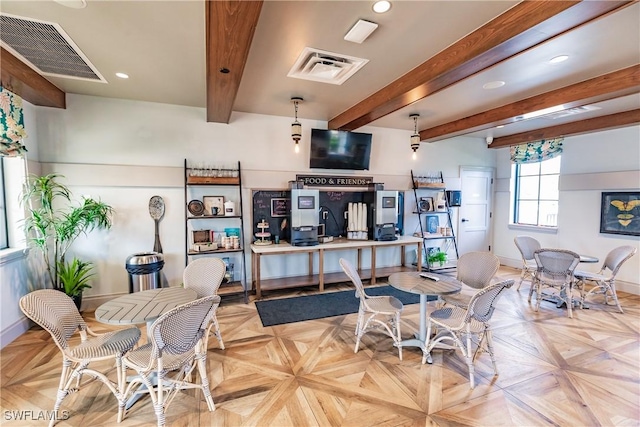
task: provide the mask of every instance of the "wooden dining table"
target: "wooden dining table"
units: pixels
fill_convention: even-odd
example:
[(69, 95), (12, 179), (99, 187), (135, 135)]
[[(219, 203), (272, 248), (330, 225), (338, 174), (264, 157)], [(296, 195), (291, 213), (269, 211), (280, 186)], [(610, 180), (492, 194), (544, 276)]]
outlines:
[[(399, 344), (403, 347), (419, 347), (425, 355), (427, 352), (427, 328), (426, 324), (428, 316), (428, 296), (442, 296), (454, 294), (460, 292), (462, 288), (462, 283), (455, 278), (447, 275), (432, 273), (427, 274), (438, 279), (437, 281), (422, 277), (420, 272), (400, 272), (389, 275), (388, 281), (391, 286), (402, 291), (419, 295), (420, 299), (420, 310), (419, 329), (413, 339), (405, 340)], [(427, 362), (432, 363), (431, 355), (427, 354)]]

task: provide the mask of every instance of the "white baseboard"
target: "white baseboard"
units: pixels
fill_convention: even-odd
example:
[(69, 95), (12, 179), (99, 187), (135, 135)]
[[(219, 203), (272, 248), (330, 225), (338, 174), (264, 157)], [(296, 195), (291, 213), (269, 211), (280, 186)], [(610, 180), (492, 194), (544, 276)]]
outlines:
[(30, 320), (24, 316), (23, 318), (15, 322), (10, 326), (0, 331), (0, 349), (4, 348), (7, 345), (26, 332), (30, 328), (31, 324)]

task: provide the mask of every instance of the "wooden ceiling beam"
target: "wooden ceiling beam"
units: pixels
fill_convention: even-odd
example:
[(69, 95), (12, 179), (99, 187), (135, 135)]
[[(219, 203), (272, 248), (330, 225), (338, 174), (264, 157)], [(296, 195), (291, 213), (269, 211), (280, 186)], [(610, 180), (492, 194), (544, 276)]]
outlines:
[(207, 122), (229, 123), (231, 114), (261, 10), (262, 6), (262, 1), (206, 0), (206, 54)]
[(499, 125), (506, 125), (525, 119), (524, 114), (535, 112), (562, 105), (564, 110), (629, 95), (640, 92), (640, 65), (635, 65), (630, 67), (584, 81), (496, 108), (471, 116), (419, 131), (421, 140), (431, 142), (495, 127)]
[(65, 93), (24, 63), (10, 52), (4, 48), (0, 46), (0, 85), (33, 105), (60, 108), (66, 108), (66, 104)]
[(577, 135), (592, 132), (618, 128), (640, 123), (640, 109), (627, 111), (563, 124), (502, 137), (495, 138), (489, 148), (497, 148), (548, 139)]
[(634, 1), (565, 1), (545, 0), (543, 1), (523, 1), (442, 51), (406, 74), (357, 104), (330, 120), (328, 124), (329, 129), (354, 130), (411, 104), (546, 41), (595, 19), (631, 4)]

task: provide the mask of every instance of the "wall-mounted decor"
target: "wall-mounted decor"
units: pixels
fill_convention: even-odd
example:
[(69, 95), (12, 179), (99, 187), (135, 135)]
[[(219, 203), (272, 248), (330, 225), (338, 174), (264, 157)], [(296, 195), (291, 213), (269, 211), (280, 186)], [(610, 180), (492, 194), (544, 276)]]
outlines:
[(601, 206), (600, 233), (616, 234), (640, 236), (640, 192), (603, 192)]
[(224, 215), (224, 196), (203, 196), (204, 212), (205, 215), (214, 215), (212, 216)]

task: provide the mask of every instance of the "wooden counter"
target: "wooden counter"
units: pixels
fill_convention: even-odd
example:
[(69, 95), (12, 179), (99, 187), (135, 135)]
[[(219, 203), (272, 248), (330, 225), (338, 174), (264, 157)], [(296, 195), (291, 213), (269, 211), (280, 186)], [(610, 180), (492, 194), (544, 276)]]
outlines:
[[(357, 240), (337, 239), (332, 242), (311, 246), (293, 246), (288, 243), (284, 243), (269, 245), (251, 245), (252, 255), (252, 282), (255, 288), (257, 298), (261, 298), (261, 290), (279, 289), (314, 285), (318, 284), (320, 292), (324, 291), (324, 284), (348, 281), (346, 274), (340, 272), (324, 274), (324, 252), (335, 250), (358, 250), (358, 256), (357, 268), (363, 280), (371, 279), (371, 284), (375, 284), (377, 277), (385, 277), (395, 272), (412, 270), (416, 270), (416, 268), (406, 266), (404, 247), (408, 245), (417, 245), (417, 254), (421, 254), (423, 239), (412, 236), (400, 236), (396, 241), (363, 241)], [(264, 280), (260, 278), (261, 257), (271, 255), (286, 255), (308, 253), (308, 275)], [(376, 269), (376, 249), (382, 247), (392, 247), (401, 246), (401, 252), (400, 267), (389, 267)], [(362, 269), (362, 249), (371, 249), (371, 265), (369, 270)], [(318, 252), (318, 274), (313, 274), (313, 255)], [(421, 270), (421, 256), (417, 256), (417, 272)]]

